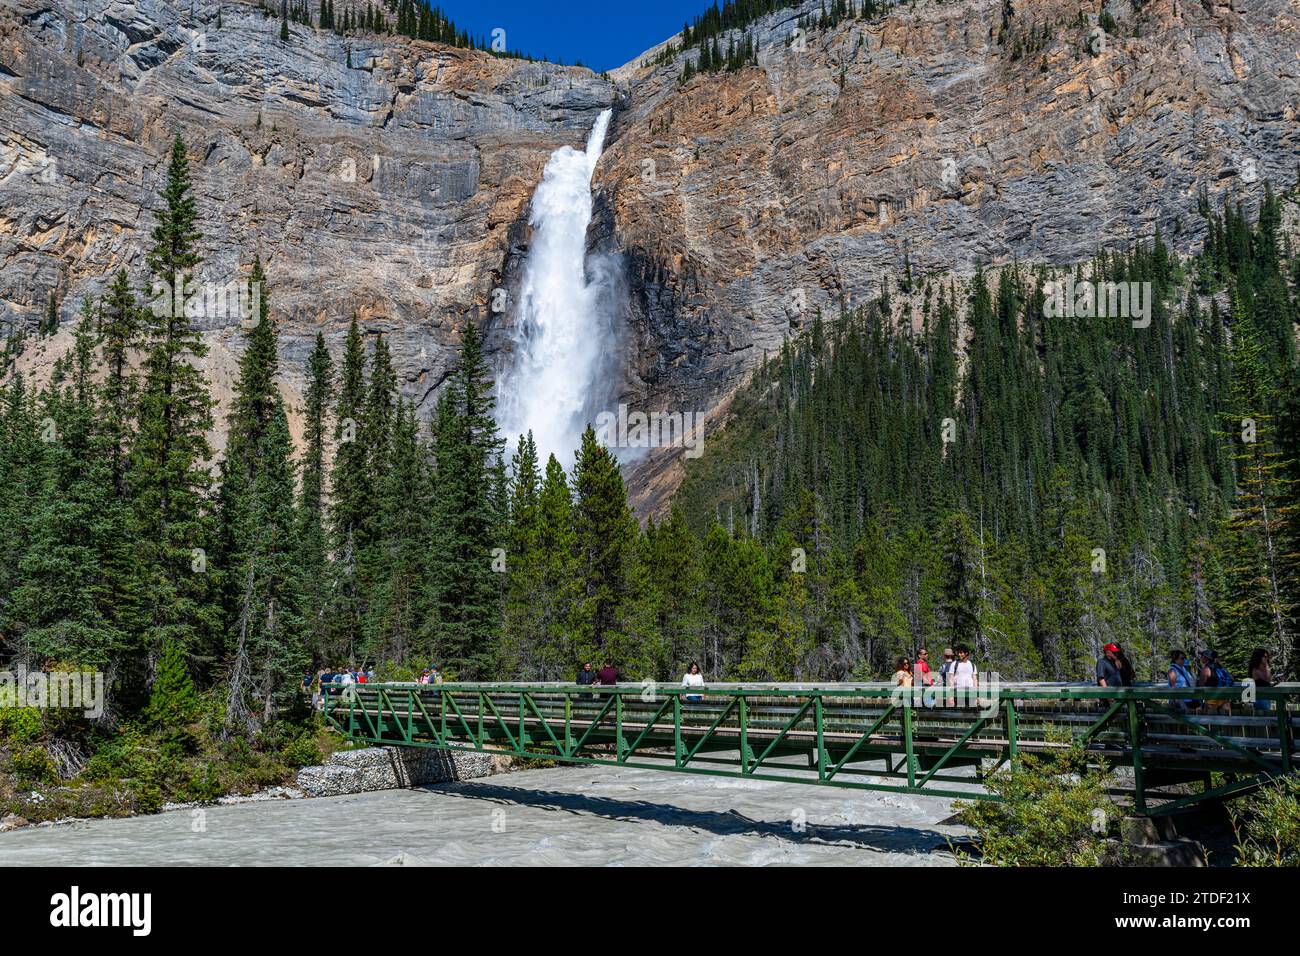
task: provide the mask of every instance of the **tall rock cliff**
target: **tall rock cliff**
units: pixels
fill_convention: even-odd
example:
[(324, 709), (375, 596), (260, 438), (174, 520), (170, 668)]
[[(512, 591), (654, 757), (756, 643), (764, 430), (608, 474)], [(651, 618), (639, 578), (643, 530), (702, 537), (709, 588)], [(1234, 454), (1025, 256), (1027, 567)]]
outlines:
[[(1290, 187), (1300, 164), (1300, 4), (1295, 0), (1108, 3), (1108, 31), (1098, 28), (1098, 4), (1066, 0), (917, 0), (873, 20), (852, 19), (824, 29), (809, 24), (823, 9), (818, 1), (768, 16), (731, 37), (753, 40), (758, 66), (678, 82), (690, 50), (659, 66), (645, 66), (663, 46), (613, 74), (632, 94), (597, 174), (607, 196), (606, 227), (631, 264), (633, 341), (625, 390), (649, 405), (716, 409), (753, 364), (814, 313), (871, 298), (909, 262), (914, 272), (970, 274), (977, 266), (1015, 261), (1064, 263), (1086, 259), (1102, 244), (1121, 245), (1156, 231), (1184, 250), (1200, 240), (1197, 188), (1258, 200), (1265, 179)], [(659, 454), (632, 483), (655, 508), (674, 483), (674, 471)]]
[[(273, 282), (273, 311), (282, 325), (285, 392), (295, 393), (317, 329), (337, 347), (350, 314), (389, 336), (404, 392), (427, 409), (447, 370), (465, 321), (484, 321), (491, 355), (505, 363), (512, 311), (492, 312), (493, 289), (514, 290), (528, 242), (527, 204), (549, 153), (561, 144), (580, 145), (602, 108), (616, 108), (609, 144), (595, 174), (597, 197), (590, 246), (622, 252), (630, 289), (615, 394), (632, 407), (707, 412), (715, 423), (745, 373), (817, 311), (870, 298), (908, 262), (918, 273), (968, 273), (983, 263), (1077, 261), (1101, 246), (1161, 233), (1181, 249), (1198, 242), (1197, 187), (1257, 199), (1266, 178), (1290, 186), (1300, 154), (1300, 0), (1152, 0), (1109, 3), (1100, 27), (1097, 3), (1071, 0), (917, 0), (876, 17), (818, 26), (821, 2), (773, 13), (732, 36), (753, 41), (757, 64), (679, 82), (685, 61), (698, 53), (654, 50), (604, 79), (590, 72), (389, 37), (345, 37), (292, 24), (289, 42), (279, 40), (279, 21), (237, 0), (8, 0), (0, 16), (0, 319), (35, 325), (53, 289), (65, 321), (121, 267), (140, 274), (167, 145), (179, 129), (193, 156), (208, 278), (234, 277), (260, 253)], [(634, 464), (630, 485), (643, 512), (660, 508), (677, 480), (676, 450), (664, 450)], [(209, 371), (219, 396), (228, 391), (241, 339), (236, 325), (214, 323)], [(46, 367), (67, 331), (23, 358), (31, 368)]]
[[(613, 85), (590, 72), (392, 37), (345, 37), (291, 23), (289, 42), (279, 40), (280, 21), (245, 3), (209, 0), (9, 0), (0, 15), (0, 322), (36, 324), (53, 290), (65, 324), (75, 319), (82, 295), (98, 293), (121, 267), (140, 280), (171, 138), (179, 131), (189, 148), (203, 238), (201, 275), (220, 285), (247, 273), (255, 255), (261, 255), (272, 284), (272, 310), (281, 327), (284, 388), (293, 397), (318, 328), (339, 348), (349, 317), (357, 313), (368, 332), (387, 334), (404, 392), (426, 405), (445, 374), (466, 321), (484, 319), (514, 244), (526, 242), (527, 204), (547, 157), (562, 144), (581, 145), (599, 112), (613, 102)], [(208, 371), (219, 399), (228, 395), (242, 343), (237, 321), (210, 322)], [(56, 341), (24, 358), (39, 371), (63, 345)]]

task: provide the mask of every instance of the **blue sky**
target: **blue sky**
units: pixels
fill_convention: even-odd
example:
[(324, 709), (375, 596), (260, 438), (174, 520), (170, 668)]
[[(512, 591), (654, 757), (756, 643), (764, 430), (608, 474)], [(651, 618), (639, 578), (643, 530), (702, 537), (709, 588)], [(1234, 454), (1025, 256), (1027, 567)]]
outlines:
[(442, 9), (458, 26), (476, 36), (489, 38), (494, 27), (505, 29), (507, 48), (571, 64), (577, 60), (597, 71), (621, 66), (649, 47), (680, 31), (685, 22), (692, 21), (709, 6), (711, 0), (559, 0), (431, 0), (431, 5)]

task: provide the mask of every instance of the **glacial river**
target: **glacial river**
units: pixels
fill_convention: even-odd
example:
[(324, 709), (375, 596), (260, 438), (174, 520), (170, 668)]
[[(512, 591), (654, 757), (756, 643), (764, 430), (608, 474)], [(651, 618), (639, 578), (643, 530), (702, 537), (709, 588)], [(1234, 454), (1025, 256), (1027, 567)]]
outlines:
[(953, 865), (946, 838), (961, 838), (967, 831), (945, 821), (953, 814), (951, 801), (938, 798), (676, 774), (627, 768), (568, 767), (525, 771), (438, 786), (324, 798), (262, 801), (124, 819), (86, 821), (0, 833), (0, 865), (567, 865)]

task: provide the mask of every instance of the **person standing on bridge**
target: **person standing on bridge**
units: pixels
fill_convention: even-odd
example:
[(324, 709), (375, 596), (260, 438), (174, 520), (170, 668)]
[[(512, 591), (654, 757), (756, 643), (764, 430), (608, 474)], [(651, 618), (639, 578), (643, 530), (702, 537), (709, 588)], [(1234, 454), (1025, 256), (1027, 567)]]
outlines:
[(897, 664), (893, 677), (893, 682), (895, 686), (911, 687), (915, 685), (910, 660), (904, 656), (899, 658)]
[(966, 645), (962, 644), (955, 647), (957, 658), (949, 673), (949, 682), (952, 687), (962, 689), (972, 689), (976, 687), (978, 682), (978, 671), (976, 666), (970, 658), (970, 650)]
[(942, 686), (951, 686), (952, 682), (952, 670), (955, 664), (955, 656), (952, 647), (946, 647), (943, 652), (943, 663), (941, 664), (939, 673)]
[(916, 661), (914, 667), (914, 683), (921, 686), (933, 686), (934, 680), (930, 666), (928, 662), (928, 652), (925, 648), (921, 648), (918, 652)]
[(611, 662), (607, 659), (598, 672), (598, 683), (604, 686), (613, 686), (617, 684), (619, 678), (618, 671)]
[[(1198, 685), (1206, 688), (1229, 687), (1234, 683), (1229, 672), (1217, 659), (1217, 654), (1212, 650), (1207, 648), (1198, 652)], [(1205, 705), (1208, 711), (1231, 714), (1231, 700), (1208, 700)]]
[[(703, 676), (697, 663), (692, 661), (686, 673), (683, 678), (682, 683), (682, 687), (693, 688), (702, 688), (706, 685)], [(685, 696), (685, 700), (689, 702), (698, 702), (704, 699), (701, 695), (689, 694)]]
[[(1269, 651), (1263, 648), (1257, 648), (1252, 654), (1249, 665), (1249, 677), (1256, 687), (1272, 687), (1275, 683), (1271, 670), (1271, 656)], [(1254, 705), (1255, 711), (1267, 711), (1271, 709), (1271, 701), (1256, 698)]]
[[(590, 686), (596, 683), (596, 675), (590, 662), (586, 662), (582, 666), (577, 675), (575, 683), (582, 686)], [(589, 693), (583, 693), (578, 695), (580, 699), (592, 699), (593, 695)]]
[(1097, 685), (1106, 688), (1115, 688), (1127, 686), (1131, 686), (1133, 682), (1133, 671), (1119, 644), (1109, 643), (1103, 647), (1103, 656), (1097, 660), (1096, 673)]
[[(1168, 684), (1171, 688), (1188, 689), (1196, 687), (1196, 680), (1187, 662), (1185, 653), (1180, 649), (1175, 649), (1171, 654), (1169, 669), (1167, 673)], [(1198, 701), (1175, 700), (1174, 705), (1179, 712), (1184, 713), (1199, 706)]]

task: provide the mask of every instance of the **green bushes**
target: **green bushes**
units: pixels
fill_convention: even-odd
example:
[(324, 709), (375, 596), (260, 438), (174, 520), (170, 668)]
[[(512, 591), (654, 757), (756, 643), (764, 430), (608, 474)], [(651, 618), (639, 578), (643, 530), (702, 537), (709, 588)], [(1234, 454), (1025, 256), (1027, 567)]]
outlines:
[[(219, 688), (196, 694), (182, 651), (173, 644), (164, 649), (147, 708), (136, 718), (109, 729), (73, 715), (0, 705), (0, 812), (14, 812), (34, 822), (69, 817), (115, 816), (158, 811), (166, 803), (208, 802), (228, 794), (248, 794), (267, 787), (291, 783), (296, 768), (322, 762), (323, 752), (339, 739), (326, 734), (322, 719), (305, 707), (284, 709), (279, 718), (251, 736), (222, 739), (227, 700)], [(73, 741), (89, 757), (74, 778), (62, 780), (46, 742), (57, 737)]]
[(323, 758), (320, 747), (313, 732), (307, 731), (287, 743), (281, 750), (280, 755), (287, 765), (294, 768), (319, 764)]
[(10, 760), (15, 776), (20, 782), (31, 783), (55, 783), (58, 779), (57, 772), (54, 762), (47, 752), (38, 745), (17, 748), (12, 754)]
[(1054, 755), (1021, 757), (1018, 767), (997, 772), (986, 780), (987, 790), (1003, 798), (1001, 803), (985, 802), (960, 805), (959, 819), (976, 830), (984, 862), (1002, 866), (1100, 866), (1107, 849), (1107, 835), (1112, 828), (1117, 829), (1120, 813), (1106, 795), (1107, 771), (1088, 767), (1087, 755), (1077, 744)]
[[(150, 721), (126, 723), (110, 734), (100, 731), (88, 741), (94, 751), (79, 775), (58, 791), (22, 807), (22, 815), (32, 820), (53, 819), (59, 816), (115, 816), (124, 814), (156, 812), (166, 803), (207, 802), (229, 794), (248, 794), (267, 787), (290, 783), (296, 768), (322, 761), (322, 729), (316, 716), (302, 722), (277, 721), (252, 738), (219, 739), (221, 707), (206, 694), (191, 705), (184, 747), (174, 731), (153, 728)], [(13, 746), (8, 768), (13, 777), (34, 783), (56, 783), (53, 762), (38, 744), (27, 747)]]
[(103, 740), (83, 769), (81, 776), (88, 781), (103, 782), (116, 780), (153, 779), (157, 767), (158, 747), (138, 727), (128, 725), (121, 728), (119, 732)]
[(43, 730), (43, 723), (40, 711), (34, 708), (0, 706), (0, 743), (7, 741), (17, 744), (30, 744), (41, 738)]
[(1267, 866), (1290, 867), (1300, 866), (1300, 779), (1291, 776), (1263, 790), (1244, 801), (1239, 808), (1230, 807), (1231, 820), (1237, 839), (1237, 866), (1262, 867)]

